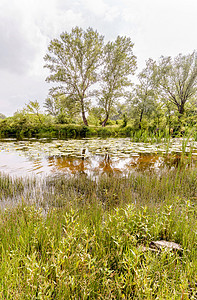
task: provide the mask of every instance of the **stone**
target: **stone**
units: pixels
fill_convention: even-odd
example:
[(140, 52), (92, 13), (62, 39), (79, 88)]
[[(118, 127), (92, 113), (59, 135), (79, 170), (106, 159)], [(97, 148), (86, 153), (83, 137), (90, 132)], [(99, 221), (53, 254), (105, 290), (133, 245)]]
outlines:
[(152, 241), (149, 246), (150, 248), (160, 250), (165, 248), (170, 250), (183, 251), (182, 247), (178, 244), (174, 242), (164, 241), (166, 240), (161, 240), (159, 241)]

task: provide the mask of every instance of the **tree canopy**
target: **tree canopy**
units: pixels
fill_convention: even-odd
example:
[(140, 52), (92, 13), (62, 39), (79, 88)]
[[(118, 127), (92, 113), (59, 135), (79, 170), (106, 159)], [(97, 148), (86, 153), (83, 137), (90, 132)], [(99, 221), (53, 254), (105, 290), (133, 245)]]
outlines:
[(122, 37), (118, 36), (115, 42), (109, 42), (105, 45), (104, 50), (104, 64), (103, 69), (101, 73), (101, 89), (99, 93), (99, 105), (104, 109), (105, 113), (105, 118), (102, 123), (102, 126), (105, 126), (110, 114), (112, 106), (113, 106), (115, 101), (120, 98), (125, 96), (125, 88), (132, 85), (130, 75), (133, 75), (136, 69), (136, 57), (133, 53), (133, 44), (130, 38)]
[[(46, 63), (45, 67), (49, 69), (50, 73), (46, 80), (54, 83), (53, 87), (50, 89), (49, 96), (45, 101), (45, 107), (48, 113), (54, 116), (54, 120), (61, 123), (68, 122), (77, 122), (81, 123), (78, 117), (80, 112), (82, 118), (83, 124), (102, 124), (103, 127), (112, 121), (116, 122), (118, 118), (124, 117), (125, 123), (128, 123), (128, 117), (132, 118), (134, 125), (138, 124), (136, 128), (141, 129), (141, 124), (151, 124), (146, 120), (151, 119), (154, 124), (153, 128), (160, 123), (159, 119), (163, 118), (167, 126), (172, 126), (181, 127), (178, 125), (184, 123), (185, 118), (189, 118), (191, 124), (194, 124), (197, 111), (196, 107), (197, 85), (197, 54), (195, 51), (191, 54), (185, 55), (180, 54), (174, 58), (162, 56), (157, 62), (150, 58), (146, 63), (146, 67), (138, 74), (138, 83), (133, 84), (133, 76), (137, 68), (136, 63), (136, 57), (133, 52), (134, 45), (129, 37), (118, 36), (115, 40), (104, 43), (104, 37), (91, 28), (84, 30), (78, 27), (74, 27), (70, 33), (64, 31), (58, 39), (54, 39), (49, 43), (48, 52), (44, 58)], [(124, 105), (124, 112), (117, 112), (117, 104)]]
[(196, 96), (197, 90), (197, 54), (194, 50), (193, 54), (185, 55), (180, 54), (173, 59), (170, 57), (164, 57), (162, 56), (158, 64), (156, 64), (156, 85), (158, 89), (163, 100), (171, 102), (176, 108), (179, 114), (179, 118), (184, 114), (186, 102)]
[(139, 119), (138, 122), (139, 129), (141, 129), (141, 127), (142, 119), (145, 114), (149, 115), (155, 110), (156, 106), (157, 96), (156, 91), (154, 88), (154, 62), (151, 58), (146, 62), (146, 66), (138, 75), (138, 77), (139, 83), (135, 85), (133, 89), (133, 93), (130, 94), (129, 101), (132, 105), (132, 114)]
[(102, 63), (102, 57), (103, 37), (96, 31), (89, 27), (86, 31), (78, 27), (74, 27), (70, 33), (65, 32), (60, 35), (60, 40), (56, 39), (52, 40), (48, 48), (49, 53), (44, 58), (47, 63), (45, 66), (50, 70), (51, 74), (46, 80), (49, 82), (56, 82), (62, 84), (50, 90), (52, 94), (58, 92), (66, 95), (73, 99), (74, 102), (79, 102), (81, 107), (82, 118), (85, 125), (88, 125), (87, 119), (85, 113), (87, 106), (86, 106), (88, 98), (92, 95), (91, 90), (92, 85), (98, 81), (98, 70)]
[(0, 113), (0, 119), (5, 119), (6, 117), (4, 114)]

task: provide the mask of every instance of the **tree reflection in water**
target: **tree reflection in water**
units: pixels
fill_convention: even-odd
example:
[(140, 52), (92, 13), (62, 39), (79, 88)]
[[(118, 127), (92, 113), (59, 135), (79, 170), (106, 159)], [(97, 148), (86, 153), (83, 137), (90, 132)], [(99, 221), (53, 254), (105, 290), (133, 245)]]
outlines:
[[(48, 166), (52, 168), (52, 172), (65, 171), (70, 171), (68, 172), (72, 174), (77, 173), (85, 173), (85, 155), (86, 149), (82, 149), (82, 153), (80, 157), (66, 156), (52, 156), (48, 157)], [(88, 160), (86, 162), (88, 165)]]
[(86, 149), (83, 149), (81, 157), (63, 156), (53, 156), (48, 158), (48, 163), (52, 170), (52, 172), (56, 173), (60, 171), (66, 173), (71, 174), (80, 173), (84, 174), (84, 173), (96, 175), (106, 173), (110, 174), (117, 173), (122, 173), (127, 172), (133, 169), (138, 170), (142, 170), (150, 168), (150, 166), (157, 162), (158, 158), (152, 157), (145, 157), (147, 158), (139, 157), (121, 158), (113, 157), (107, 152), (103, 155), (99, 155), (86, 156)]
[(167, 152), (164, 144), (151, 145), (143, 143), (133, 143), (128, 139), (109, 139), (105, 140), (99, 139), (92, 140), (76, 140), (62, 141), (56, 140), (48, 142), (41, 142), (36, 140), (32, 141), (2, 141), (0, 144), (0, 171), (13, 175), (22, 176), (32, 174), (49, 175), (61, 173), (69, 175), (69, 174), (80, 173), (93, 176), (97, 176), (106, 173), (112, 174), (119, 173), (125, 174), (134, 171), (142, 171), (146, 170), (159, 171), (162, 169), (171, 169), (183, 167), (196, 168), (197, 164), (197, 142), (194, 142), (186, 148), (186, 152), (182, 153), (182, 140), (172, 140), (172, 145), (168, 148)]

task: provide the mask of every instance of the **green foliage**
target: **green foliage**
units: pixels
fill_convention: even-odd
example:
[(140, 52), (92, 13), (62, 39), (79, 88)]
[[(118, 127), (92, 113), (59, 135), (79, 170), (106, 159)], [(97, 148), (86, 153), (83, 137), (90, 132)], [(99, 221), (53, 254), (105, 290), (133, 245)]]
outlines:
[[(180, 54), (174, 58), (162, 56), (158, 62), (149, 59), (146, 63), (146, 67), (138, 74), (138, 83), (132, 88), (131, 76), (136, 72), (136, 58), (133, 52), (133, 44), (130, 38), (118, 36), (113, 42), (103, 43), (104, 37), (90, 27), (86, 30), (75, 26), (70, 33), (64, 31), (59, 38), (51, 41), (48, 48), (48, 53), (44, 58), (46, 63), (45, 67), (49, 69), (50, 73), (46, 80), (57, 85), (50, 90), (49, 96), (45, 101), (44, 106), (48, 115), (42, 115), (39, 101), (29, 101), (24, 110), (16, 113), (12, 118), (6, 118), (0, 113), (0, 136), (14, 136), (23, 137), (39, 135), (44, 135), (79, 137), (80, 133), (79, 127), (88, 123), (97, 127), (86, 132), (90, 135), (115, 136), (115, 135), (130, 136), (131, 131), (126, 126), (132, 127), (132, 136), (140, 137), (140, 135), (146, 137), (154, 135), (157, 130), (165, 135), (166, 127), (169, 134), (173, 132), (173, 137), (182, 135), (197, 124), (197, 104), (196, 100), (197, 84), (197, 56), (195, 50), (192, 54), (186, 55)], [(108, 126), (107, 130), (98, 129), (98, 125)], [(60, 131), (58, 125), (69, 125)], [(115, 129), (115, 124), (121, 126)], [(97, 98), (97, 104), (94, 103)]]
[(120, 131), (119, 129), (119, 134), (123, 136), (130, 137), (132, 136), (133, 128), (133, 127), (129, 125), (127, 126), (121, 126)]
[(45, 100), (44, 106), (48, 114), (53, 115), (51, 116), (56, 116), (61, 112), (61, 108), (62, 106), (59, 98), (57, 97), (51, 97), (53, 96), (49, 97)]
[(95, 106), (91, 108), (89, 112), (88, 119), (88, 120), (90, 123), (91, 124), (96, 126), (101, 125), (103, 116), (104, 116), (104, 112), (103, 108), (97, 107), (95, 107)]
[(97, 135), (101, 137), (108, 137), (112, 136), (113, 137), (118, 136), (118, 127), (107, 126), (109, 127), (101, 128), (97, 128)]
[[(150, 141), (156, 137), (158, 131), (163, 138), (170, 133), (169, 129), (166, 126), (165, 118), (161, 118), (159, 122), (159, 128), (157, 122), (153, 119), (144, 118), (141, 123), (141, 130), (139, 130), (138, 123), (129, 121), (127, 126), (123, 127), (123, 121), (121, 120), (116, 124), (117, 121), (111, 120), (108, 121), (109, 125), (104, 128), (96, 126), (86, 126), (70, 123), (70, 121), (64, 114), (59, 116), (63, 119), (56, 120), (58, 119), (48, 115), (40, 115), (42, 122), (41, 124), (36, 114), (28, 114), (24, 111), (15, 113), (14, 117), (10, 117), (0, 121), (0, 137), (16, 137), (21, 139), (25, 137), (40, 137), (73, 138), (97, 136), (106, 137), (114, 137), (118, 136), (125, 137), (130, 137), (136, 141)], [(191, 127), (187, 127), (187, 119), (181, 128), (181, 132), (177, 119), (171, 118), (171, 125), (169, 128), (173, 128), (173, 136), (179, 136), (183, 134), (187, 135), (190, 132), (192, 132), (192, 137), (196, 140), (196, 133), (195, 126)]]
[(91, 127), (88, 127), (84, 125), (57, 125), (53, 128), (56, 130), (56, 136), (58, 133), (58, 137), (61, 138), (82, 138), (84, 137), (93, 136), (97, 134)]
[(50, 117), (39, 114), (39, 119), (37, 115), (38, 114), (30, 114), (28, 113), (24, 110), (20, 111), (17, 111), (14, 115), (13, 117), (6, 118), (5, 120), (1, 121), (1, 130), (1, 136), (8, 137), (12, 136), (17, 137), (23, 138), (24, 137), (30, 137), (34, 136), (38, 134), (40, 130), (42, 130), (46, 127), (50, 127), (53, 122), (53, 121)]
[(125, 112), (123, 115), (123, 121), (122, 126), (123, 128), (127, 126), (128, 118)]
[(37, 100), (35, 101), (30, 101), (28, 102), (30, 103), (26, 104), (26, 108), (28, 112), (35, 114), (39, 114), (40, 110), (40, 105)]
[(0, 119), (5, 119), (6, 117), (4, 114), (0, 113)]
[[(132, 174), (128, 177), (115, 176), (101, 176), (96, 182), (85, 176), (65, 178), (65, 177), (51, 178), (44, 182), (30, 181), (26, 179), (13, 179), (0, 175), (0, 191), (4, 193), (4, 197), (13, 197), (16, 190), (18, 200), (25, 193), (22, 203), (0, 212), (0, 237), (1, 241), (0, 256), (0, 298), (7, 299), (108, 299), (196, 299), (197, 263), (196, 232), (197, 228), (195, 196), (197, 192), (196, 171), (190, 171), (184, 172), (176, 171), (162, 174)], [(162, 239), (179, 243), (183, 249), (182, 253), (167, 250), (153, 251), (149, 249), (149, 242)], [(34, 195), (34, 204), (32, 204), (32, 195)], [(42, 195), (42, 201), (38, 198)]]
[(125, 88), (132, 85), (129, 76), (135, 72), (136, 68), (136, 58), (133, 53), (133, 44), (130, 38), (122, 37), (118, 36), (115, 42), (109, 42), (105, 45), (104, 50), (104, 65), (101, 76), (101, 89), (98, 94), (99, 94), (99, 106), (103, 108), (105, 112), (105, 119), (102, 123), (102, 126), (105, 126), (110, 115), (112, 109), (115, 103), (119, 99), (125, 96)]
[(79, 120), (78, 119), (78, 118), (80, 110), (79, 103), (75, 102), (71, 97), (57, 93), (57, 94), (52, 95), (48, 98), (45, 101), (45, 102), (44, 106), (49, 115), (51, 115), (55, 117), (55, 122), (61, 124), (67, 124), (72, 123)]
[(43, 122), (43, 121), (41, 117), (41, 113), (40, 109), (41, 110), (39, 102), (37, 100), (35, 101), (29, 101), (28, 105), (27, 103), (26, 106), (26, 111), (33, 114), (37, 116), (40, 123), (41, 125)]
[(98, 76), (97, 71), (101, 63), (103, 41), (103, 37), (99, 35), (97, 31), (95, 31), (91, 28), (89, 28), (85, 31), (78, 27), (74, 27), (70, 33), (65, 32), (60, 35), (60, 40), (56, 39), (52, 40), (48, 48), (49, 53), (44, 58), (47, 63), (45, 66), (49, 69), (52, 74), (46, 78), (48, 82), (56, 82), (62, 84), (62, 85), (51, 90), (52, 95), (57, 93), (64, 94), (70, 98), (75, 103), (79, 103), (81, 110), (83, 121), (85, 125), (88, 125), (85, 113), (88, 98), (91, 96), (90, 88), (98, 81)]
[(65, 113), (61, 113), (57, 115), (55, 120), (57, 124), (69, 124), (70, 122), (68, 121), (70, 121), (68, 117)]
[(127, 102), (129, 106), (129, 113), (131, 117), (135, 120), (135, 125), (136, 129), (140, 129), (144, 128), (143, 125), (144, 121), (144, 117), (150, 119), (152, 118), (153, 113), (154, 113), (158, 112), (158, 116), (159, 115), (157, 92), (154, 88), (154, 63), (150, 58), (146, 63), (146, 67), (138, 74), (139, 84), (134, 85), (133, 91), (128, 97)]
[(186, 103), (196, 96), (197, 88), (197, 55), (195, 51), (193, 53), (188, 55), (184, 55), (180, 54), (172, 60), (171, 57), (161, 57), (160, 61), (159, 61), (158, 65), (154, 64), (157, 69), (156, 80), (156, 85), (160, 92), (161, 98), (162, 96), (163, 101), (167, 101), (171, 102), (176, 109), (178, 113), (178, 117), (180, 120), (185, 111), (185, 107)]

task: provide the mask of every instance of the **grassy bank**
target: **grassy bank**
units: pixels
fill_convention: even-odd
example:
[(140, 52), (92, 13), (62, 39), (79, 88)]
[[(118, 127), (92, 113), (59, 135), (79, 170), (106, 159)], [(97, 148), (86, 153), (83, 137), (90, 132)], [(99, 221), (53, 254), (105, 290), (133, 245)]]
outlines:
[[(70, 178), (58, 177), (44, 180), (32, 179), (13, 179), (3, 174), (0, 178), (0, 185), (2, 209), (0, 215), (0, 237), (1, 241), (0, 254), (0, 298), (5, 299), (196, 299), (197, 279), (197, 224), (196, 219), (197, 175), (196, 171), (188, 170), (179, 170), (157, 174), (150, 173), (132, 174), (127, 177), (101, 176), (96, 182), (84, 175)], [(178, 242), (183, 249), (182, 253), (164, 250), (154, 252), (149, 247), (150, 241), (163, 240)], [(145, 252), (144, 246), (148, 247)]]
[[(29, 138), (33, 137), (40, 138), (46, 137), (47, 138), (56, 138), (61, 139), (74, 138), (97, 137), (129, 137), (135, 142), (139, 141), (146, 142), (156, 142), (160, 141), (165, 138), (169, 138), (169, 131), (166, 127), (158, 130), (149, 129), (145, 129), (139, 130), (130, 125), (123, 127), (119, 125), (115, 125), (103, 127), (99, 126), (88, 126), (69, 124), (38, 124), (40, 123), (27, 125), (11, 122), (13, 123), (9, 123), (7, 119), (0, 122), (0, 138), (8, 138), (12, 137), (21, 139), (25, 138)], [(195, 127), (191, 128), (189, 127), (185, 128), (184, 132), (174, 132), (174, 136), (178, 137), (183, 136), (191, 136), (197, 141), (197, 132)]]

